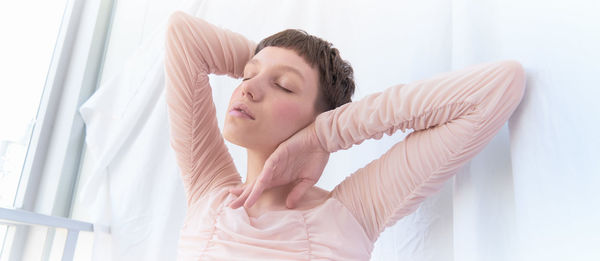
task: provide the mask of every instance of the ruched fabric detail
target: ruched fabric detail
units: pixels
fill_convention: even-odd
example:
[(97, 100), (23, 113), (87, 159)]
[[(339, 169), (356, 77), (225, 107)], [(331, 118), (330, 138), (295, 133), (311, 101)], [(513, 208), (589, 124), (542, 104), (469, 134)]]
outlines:
[(415, 130), (380, 157), (350, 175), (333, 189), (330, 198), (312, 209), (269, 211), (258, 217), (250, 217), (243, 207), (232, 209), (226, 206), (235, 198), (226, 190), (241, 183), (241, 178), (225, 145), (217, 124), (216, 113), (207, 74), (221, 74), (240, 79), (246, 62), (252, 58), (256, 44), (240, 34), (221, 28), (178, 10), (170, 16), (167, 33), (165, 58), (166, 92), (171, 134), (171, 145), (174, 150), (185, 188), (188, 208), (184, 225), (181, 230), (178, 252), (178, 260), (368, 260), (375, 241), (383, 230), (414, 211), (425, 198), (434, 193), (466, 163), (484, 148), (505, 123), (521, 101), (525, 86), (525, 72), (518, 62), (511, 60), (483, 63), (452, 72), (438, 74), (428, 79), (392, 86), (385, 90), (320, 114), (315, 121), (317, 136), (323, 148), (331, 152), (349, 148), (368, 139), (380, 139), (384, 134), (391, 135), (398, 130)]
[(466, 163), (485, 147), (509, 118), (520, 102), (524, 93), (525, 77), (523, 67), (517, 61), (507, 60), (475, 65), (456, 71), (439, 74), (428, 79), (390, 87), (383, 92), (375, 93), (356, 102), (343, 105), (337, 109), (320, 114), (315, 122), (318, 137), (324, 148), (331, 152), (348, 148), (370, 138), (380, 139), (384, 133), (390, 135), (399, 129), (403, 131), (410, 129), (414, 130), (380, 157), (353, 173), (333, 189), (332, 196), (342, 202), (359, 221), (366, 231), (371, 241), (375, 241), (384, 229), (396, 223), (400, 218), (413, 212), (426, 197), (440, 190), (444, 182), (450, 178)]

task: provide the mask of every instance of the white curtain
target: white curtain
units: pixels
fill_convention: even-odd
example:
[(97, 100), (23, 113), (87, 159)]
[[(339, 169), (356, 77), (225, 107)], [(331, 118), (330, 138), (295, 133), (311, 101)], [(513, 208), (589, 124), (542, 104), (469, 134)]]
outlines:
[[(186, 2), (179, 9), (245, 35), (255, 41), (286, 28), (300, 28), (330, 41), (354, 67), (357, 87), (354, 101), (395, 84), (427, 78), (437, 73), (459, 69), (471, 64), (502, 59), (516, 59), (522, 63), (527, 73), (527, 89), (522, 102), (508, 122), (486, 148), (461, 170), (443, 189), (426, 200), (416, 211), (382, 233), (372, 254), (373, 260), (600, 260), (600, 190), (594, 189), (600, 186), (600, 136), (596, 130), (600, 125), (600, 106), (595, 102), (600, 96), (600, 22), (598, 1), (516, 0), (494, 0), (354, 1), (248, 1), (208, 0)], [(106, 82), (79, 110), (87, 125), (86, 142), (90, 163), (77, 204), (87, 209), (93, 222), (111, 227), (111, 234), (97, 233), (94, 249), (94, 260), (172, 260), (175, 255), (179, 229), (186, 211), (182, 185), (169, 143), (167, 114), (164, 98), (164, 42), (166, 17), (151, 39), (143, 44), (132, 54), (123, 70)], [(378, 140), (371, 140), (332, 155), (318, 186), (330, 190), (346, 176), (379, 156), (406, 135), (399, 132)], [(221, 129), (229, 97), (239, 80), (214, 75), (210, 77)], [(245, 175), (246, 154), (243, 148), (227, 143), (240, 174)]]

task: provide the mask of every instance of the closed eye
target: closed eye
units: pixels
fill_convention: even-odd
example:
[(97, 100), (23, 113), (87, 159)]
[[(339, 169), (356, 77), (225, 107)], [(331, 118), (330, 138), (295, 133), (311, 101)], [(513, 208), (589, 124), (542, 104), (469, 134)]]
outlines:
[[(279, 84), (275, 83), (275, 85), (283, 90), (288, 93), (292, 93), (292, 91), (288, 89), (285, 88)], [(245, 81), (251, 79), (249, 78), (243, 78), (242, 81)]]
[(278, 84), (276, 84), (276, 85), (285, 91), (289, 93), (292, 93), (292, 91), (288, 89), (287, 89), (282, 86)]

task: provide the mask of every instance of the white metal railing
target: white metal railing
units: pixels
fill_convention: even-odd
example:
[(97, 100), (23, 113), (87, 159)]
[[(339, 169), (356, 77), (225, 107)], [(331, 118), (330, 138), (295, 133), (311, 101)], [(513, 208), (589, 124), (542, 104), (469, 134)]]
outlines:
[(0, 223), (20, 225), (18, 224), (33, 225), (38, 225), (47, 227), (67, 229), (67, 236), (63, 250), (62, 259), (64, 261), (69, 261), (73, 259), (78, 236), (80, 231), (94, 232), (94, 224), (75, 220), (61, 217), (50, 216), (23, 210), (17, 209), (0, 208)]

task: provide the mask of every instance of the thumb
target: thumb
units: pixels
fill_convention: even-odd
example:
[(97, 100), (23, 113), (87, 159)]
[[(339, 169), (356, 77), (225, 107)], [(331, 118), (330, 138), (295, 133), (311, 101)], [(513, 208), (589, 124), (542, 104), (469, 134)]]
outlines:
[(296, 204), (302, 197), (306, 192), (309, 189), (314, 185), (311, 181), (307, 179), (303, 179), (296, 185), (294, 187), (288, 195), (286, 202), (286, 206), (289, 208), (295, 208)]

